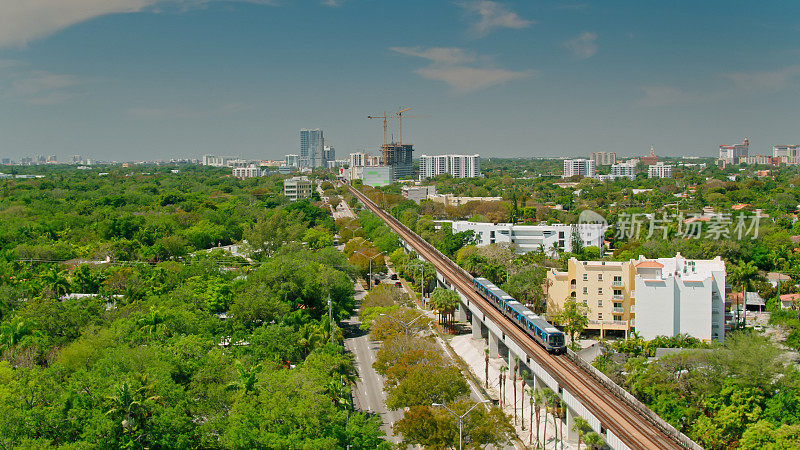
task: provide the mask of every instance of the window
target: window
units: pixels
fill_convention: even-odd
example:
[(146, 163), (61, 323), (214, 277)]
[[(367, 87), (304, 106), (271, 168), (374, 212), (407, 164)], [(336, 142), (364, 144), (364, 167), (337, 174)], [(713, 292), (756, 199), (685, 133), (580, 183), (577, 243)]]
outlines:
[(622, 277), (620, 276), (614, 276), (613, 279), (614, 282), (620, 282), (622, 281)]
[(603, 294), (603, 290), (600, 286), (600, 288), (598, 288), (598, 295), (602, 295)]
[(622, 292), (622, 290), (616, 289), (613, 290), (613, 295), (623, 295)]
[(583, 281), (588, 281), (588, 274), (584, 273), (583, 276)]
[(583, 301), (584, 306), (588, 306), (588, 302), (585, 298)]
[(588, 294), (588, 287), (584, 286), (583, 289), (583, 294)]
[(598, 307), (602, 307), (603, 306), (602, 301), (603, 300), (598, 300)]
[(602, 313), (598, 313), (598, 320), (602, 320), (603, 319), (603, 315)]
[(620, 315), (614, 315), (613, 318), (614, 321), (622, 321), (622, 316)]

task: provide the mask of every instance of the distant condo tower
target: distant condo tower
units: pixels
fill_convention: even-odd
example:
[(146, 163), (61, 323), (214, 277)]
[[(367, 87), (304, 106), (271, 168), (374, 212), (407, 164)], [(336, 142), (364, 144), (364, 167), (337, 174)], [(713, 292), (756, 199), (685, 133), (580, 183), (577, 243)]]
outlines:
[(300, 129), (300, 167), (325, 167), (326, 163), (324, 160), (324, 138), (322, 129)]

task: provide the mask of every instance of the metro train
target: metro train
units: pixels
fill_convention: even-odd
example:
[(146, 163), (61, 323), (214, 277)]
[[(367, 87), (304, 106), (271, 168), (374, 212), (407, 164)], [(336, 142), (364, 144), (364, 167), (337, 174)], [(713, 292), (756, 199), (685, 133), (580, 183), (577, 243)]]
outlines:
[(473, 284), (476, 291), (492, 303), (495, 307), (512, 320), (539, 344), (549, 352), (555, 354), (561, 354), (566, 352), (565, 339), (563, 333), (541, 317), (537, 315), (487, 279), (479, 276), (473, 279)]

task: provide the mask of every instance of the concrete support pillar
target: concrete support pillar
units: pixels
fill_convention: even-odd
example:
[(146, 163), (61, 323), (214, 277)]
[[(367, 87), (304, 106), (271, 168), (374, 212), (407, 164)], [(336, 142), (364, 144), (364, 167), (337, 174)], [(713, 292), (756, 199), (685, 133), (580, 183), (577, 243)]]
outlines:
[(488, 336), (489, 337), (488, 342), (489, 352), (490, 350), (489, 356), (494, 358), (499, 356), (499, 337), (490, 330)]
[(567, 407), (566, 410), (566, 422), (565, 426), (566, 430), (566, 438), (568, 442), (577, 442), (578, 435), (576, 431), (573, 429), (576, 415), (571, 408)]
[(456, 310), (455, 315), (455, 320), (458, 322), (466, 322), (467, 318), (466, 317), (466, 309), (464, 305), (460, 303), (459, 303)]
[(534, 389), (541, 389), (546, 386), (544, 382), (537, 376), (534, 373), (533, 378), (533, 385)]
[(472, 338), (475, 339), (480, 339), (482, 338), (481, 331), (481, 327), (482, 325), (479, 319), (477, 314), (473, 313), (472, 316)]

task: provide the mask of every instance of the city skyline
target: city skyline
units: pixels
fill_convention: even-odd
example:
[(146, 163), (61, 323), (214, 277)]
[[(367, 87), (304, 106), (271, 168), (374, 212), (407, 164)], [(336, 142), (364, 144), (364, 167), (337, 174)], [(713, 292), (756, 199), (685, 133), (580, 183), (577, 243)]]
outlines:
[(203, 154), (235, 154), (246, 158), (277, 159), (297, 152), (297, 130), (321, 128), (341, 155), (362, 150), (376, 154), (383, 139), (381, 125), (365, 117), (411, 106), (410, 114), (424, 116), (404, 121), (404, 141), (413, 144), (419, 154), (473, 154), (522, 157), (584, 156), (594, 151), (610, 151), (622, 155), (645, 155), (653, 144), (659, 156), (716, 156), (719, 144), (734, 144), (749, 136), (752, 154), (769, 154), (772, 145), (800, 142), (792, 110), (800, 97), (800, 65), (792, 64), (800, 51), (799, 5), (788, 2), (755, 5), (724, 2), (686, 3), (682, 7), (621, 2), (592, 3), (475, 1), (382, 3), (362, 1), (71, 0), (33, 0), (0, 7), (0, 156), (15, 159), (35, 154), (82, 155), (101, 160), (196, 158)]

